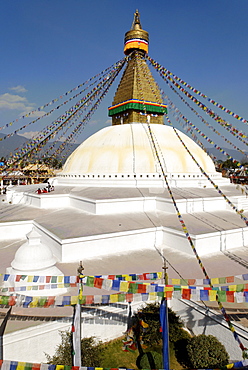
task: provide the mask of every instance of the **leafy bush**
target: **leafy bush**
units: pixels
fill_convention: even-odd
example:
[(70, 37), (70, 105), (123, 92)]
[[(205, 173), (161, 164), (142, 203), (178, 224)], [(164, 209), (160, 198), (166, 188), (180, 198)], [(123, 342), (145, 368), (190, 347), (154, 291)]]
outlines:
[(211, 335), (206, 335), (203, 334), (186, 339), (179, 340), (175, 345), (175, 351), (177, 360), (183, 367), (190, 368), (198, 369), (211, 368), (218, 368), (223, 367), (228, 364), (229, 356), (223, 344), (219, 342), (217, 338)]
[[(81, 358), (82, 366), (91, 367), (100, 367), (101, 362), (104, 350), (103, 346), (101, 342), (96, 342), (95, 337), (89, 337), (81, 339)], [(61, 330), (60, 334), (62, 339), (60, 344), (56, 347), (55, 355), (51, 356), (45, 353), (48, 363), (56, 365), (65, 365), (72, 366), (72, 357), (71, 336), (71, 332), (67, 331), (63, 332)]]
[[(148, 327), (145, 331), (142, 337), (143, 343), (148, 346), (153, 346), (156, 342), (157, 344), (161, 341), (160, 322), (160, 318), (159, 314), (160, 308), (160, 303), (149, 303), (140, 310), (139, 315), (148, 325)], [(169, 340), (172, 344), (180, 339), (185, 338), (191, 337), (183, 328), (183, 323), (179, 316), (175, 313), (172, 309), (168, 308), (169, 333)]]

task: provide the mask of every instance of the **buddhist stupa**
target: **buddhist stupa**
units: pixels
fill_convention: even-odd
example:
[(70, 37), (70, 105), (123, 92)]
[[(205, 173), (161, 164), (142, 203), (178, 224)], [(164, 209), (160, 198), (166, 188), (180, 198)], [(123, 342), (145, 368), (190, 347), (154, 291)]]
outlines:
[[(165, 256), (170, 264), (168, 270), (170, 278), (178, 278), (179, 274), (188, 279), (202, 279), (203, 275), (181, 226), (164, 177), (165, 174), (176, 202), (195, 247), (210, 276), (221, 277), (246, 273), (248, 268), (225, 255), (236, 248), (241, 259), (247, 255), (248, 228), (226, 201), (204, 176), (178, 139), (172, 127), (164, 124), (164, 115), (168, 111), (146, 62), (146, 55), (148, 51), (149, 35), (142, 28), (138, 11), (136, 11), (131, 29), (125, 34), (124, 47), (126, 67), (108, 111), (113, 125), (101, 129), (83, 142), (68, 158), (60, 174), (48, 181), (55, 187), (53, 192), (37, 194), (37, 188), (43, 184), (16, 186), (8, 189), (7, 195), (1, 195), (0, 250), (0, 263), (3, 271), (12, 268), (26, 274), (29, 270), (34, 275), (43, 275), (42, 270), (56, 267), (65, 275), (76, 275), (79, 261), (84, 261), (84, 275), (132, 274), (161, 271), (163, 262), (161, 256)], [(189, 137), (180, 132), (181, 137), (201, 167), (238, 208), (248, 212), (248, 200), (236, 187), (218, 173), (211, 158)], [(26, 265), (25, 257), (32, 246), (28, 243), (20, 249), (31, 231), (37, 242), (35, 247), (46, 245), (45, 263), (32, 266), (32, 260)], [(210, 334), (215, 325), (204, 326), (199, 324), (191, 327), (193, 332), (198, 329)], [(31, 357), (23, 357), (17, 341), (16, 358), (22, 361), (36, 361)], [(158, 154), (164, 170), (163, 174), (151, 141), (149, 127), (153, 134)], [(182, 311), (190, 314), (182, 319), (191, 320), (193, 310), (183, 307)], [(225, 338), (231, 343), (232, 334), (225, 334)], [(124, 330), (121, 326), (117, 336), (121, 336)], [(54, 333), (50, 332), (50, 338), (54, 343)], [(38, 360), (45, 363), (46, 357)]]
[[(109, 107), (109, 115), (112, 119), (112, 126), (104, 128), (87, 139), (70, 155), (65, 164), (62, 171), (57, 178), (55, 184), (91, 184), (95, 186), (136, 186), (137, 182), (142, 186), (157, 187), (164, 183), (148, 130), (149, 123), (159, 149), (159, 154), (163, 161), (164, 170), (170, 183), (176, 186), (209, 186), (208, 182), (190, 156), (180, 143), (172, 127), (164, 125), (164, 114), (167, 113), (167, 108), (163, 101), (159, 88), (152, 75), (145, 58), (148, 48), (149, 37), (148, 32), (143, 30), (140, 21), (139, 12), (136, 10), (131, 30), (125, 33), (124, 50), (127, 60), (127, 64), (113, 100), (112, 106)], [(223, 183), (227, 182), (216, 172), (214, 164), (209, 156), (192, 140), (184, 134), (180, 133), (186, 145), (205, 171), (216, 181)]]

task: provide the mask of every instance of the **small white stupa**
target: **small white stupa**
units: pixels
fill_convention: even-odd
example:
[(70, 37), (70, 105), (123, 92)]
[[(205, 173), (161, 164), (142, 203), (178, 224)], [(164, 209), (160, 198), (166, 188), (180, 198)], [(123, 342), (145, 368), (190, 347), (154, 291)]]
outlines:
[[(55, 284), (47, 283), (45, 278), (46, 276), (64, 276), (63, 274), (55, 265), (57, 261), (50, 248), (41, 240), (41, 236), (38, 231), (33, 228), (26, 236), (27, 240), (24, 244), (19, 247), (15, 254), (14, 260), (11, 263), (11, 267), (6, 268), (6, 273), (11, 275), (34, 276), (45, 277), (43, 278), (36, 282), (32, 282), (26, 281), (32, 279), (22, 279), (17, 282), (10, 278), (7, 287), (15, 287), (15, 293), (31, 296), (53, 296), (63, 294), (69, 290), (66, 288), (58, 288)], [(42, 289), (39, 288), (42, 284)]]

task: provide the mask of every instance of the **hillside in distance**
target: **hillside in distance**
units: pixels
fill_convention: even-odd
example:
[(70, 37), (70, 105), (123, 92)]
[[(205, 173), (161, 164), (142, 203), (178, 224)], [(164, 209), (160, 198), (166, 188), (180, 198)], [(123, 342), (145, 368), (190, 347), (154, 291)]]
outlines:
[[(14, 153), (26, 143), (31, 140), (28, 139), (23, 136), (15, 134), (15, 135), (1, 141), (0, 142), (0, 158), (3, 157), (7, 157), (11, 154), (9, 153)], [(68, 153), (68, 156), (76, 149), (79, 144), (72, 144)], [(42, 156), (51, 145), (51, 143), (48, 143), (41, 151), (40, 153)], [(58, 141), (55, 146), (55, 148), (58, 148), (62, 142)], [(0, 138), (6, 137), (5, 136), (5, 135), (1, 133), (0, 134)], [(48, 156), (50, 156), (53, 154), (49, 151)], [(58, 160), (60, 156), (58, 154)]]

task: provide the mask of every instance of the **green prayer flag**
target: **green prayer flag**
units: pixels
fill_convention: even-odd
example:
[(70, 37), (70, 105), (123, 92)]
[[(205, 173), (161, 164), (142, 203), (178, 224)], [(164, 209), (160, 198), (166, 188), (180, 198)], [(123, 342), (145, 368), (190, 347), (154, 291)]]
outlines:
[(94, 287), (94, 277), (88, 276), (86, 282), (86, 286)]
[(238, 284), (236, 290), (238, 292), (242, 292), (244, 289), (244, 284)]
[(219, 291), (218, 294), (218, 300), (221, 302), (226, 302), (226, 291)]

